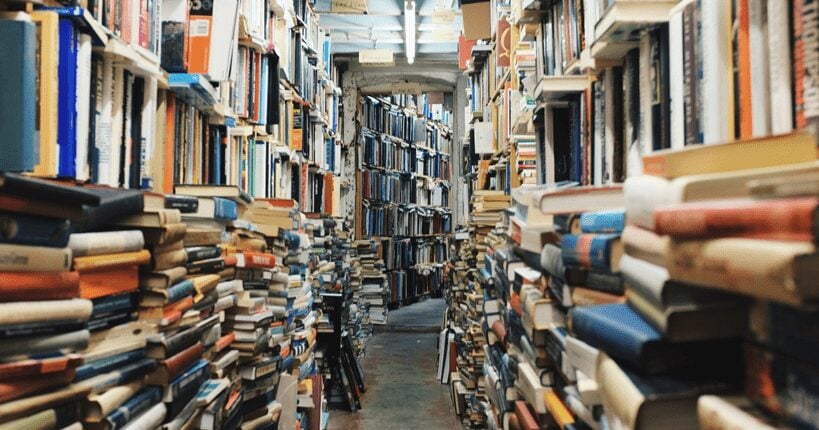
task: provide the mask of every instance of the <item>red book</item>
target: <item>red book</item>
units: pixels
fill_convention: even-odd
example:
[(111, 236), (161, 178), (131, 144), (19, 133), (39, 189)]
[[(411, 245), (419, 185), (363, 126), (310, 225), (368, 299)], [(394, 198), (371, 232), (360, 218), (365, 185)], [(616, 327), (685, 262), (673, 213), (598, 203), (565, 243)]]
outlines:
[(517, 400), (514, 404), (515, 417), (517, 417), (520, 428), (524, 430), (539, 430), (540, 426), (528, 406), (524, 401)]
[(39, 359), (30, 359), (0, 364), (0, 380), (30, 377), (41, 375), (61, 373), (79, 366), (83, 363), (83, 359), (81, 355), (77, 354), (70, 354), (63, 356)]
[(505, 343), (506, 336), (507, 332), (505, 327), (500, 319), (494, 321), (491, 328), (493, 332), (498, 338), (501, 343)]
[(737, 236), (773, 240), (812, 241), (816, 230), (817, 206), (819, 198), (814, 197), (764, 200), (738, 199), (696, 202), (674, 205), (656, 209), (654, 214), (655, 229), (658, 234), (681, 238), (699, 238)]
[(41, 392), (48, 391), (55, 388), (67, 385), (75, 377), (75, 369), (70, 369), (62, 372), (35, 376), (30, 376), (20, 379), (0, 382), (0, 402), (6, 402), (24, 397)]
[(0, 272), (0, 302), (67, 299), (79, 297), (80, 293), (80, 279), (78, 271), (71, 272)]
[(245, 251), (237, 256), (238, 261), (237, 266), (244, 268), (274, 268), (276, 263), (276, 258), (274, 254)]

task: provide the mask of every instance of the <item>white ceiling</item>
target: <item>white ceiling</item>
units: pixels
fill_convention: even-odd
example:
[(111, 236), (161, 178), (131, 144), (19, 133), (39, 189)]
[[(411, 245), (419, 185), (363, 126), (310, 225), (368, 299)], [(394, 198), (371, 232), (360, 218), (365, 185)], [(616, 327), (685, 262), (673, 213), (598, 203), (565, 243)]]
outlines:
[[(331, 34), (333, 53), (352, 54), (364, 49), (391, 49), (397, 56), (404, 53), (404, 0), (369, 0), (368, 14), (345, 14), (331, 13), (331, 0), (316, 0), (315, 9), (320, 15), (320, 26)], [(459, 11), (455, 0), (416, 0), (417, 8), (416, 28), (417, 42), (416, 50), (420, 57), (426, 54), (456, 54), (458, 36), (462, 28), (462, 18)]]

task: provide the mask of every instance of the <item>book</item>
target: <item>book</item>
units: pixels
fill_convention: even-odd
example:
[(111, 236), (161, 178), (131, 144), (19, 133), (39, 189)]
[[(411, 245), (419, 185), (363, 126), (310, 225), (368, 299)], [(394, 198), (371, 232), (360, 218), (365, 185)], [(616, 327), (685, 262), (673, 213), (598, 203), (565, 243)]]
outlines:
[(132, 215), (118, 221), (117, 224), (121, 226), (125, 226), (141, 228), (162, 228), (171, 225), (181, 223), (182, 221), (181, 213), (177, 210), (173, 209), (164, 209), (156, 212), (148, 212)]
[(819, 162), (811, 162), (724, 172), (685, 176), (671, 180), (653, 176), (645, 176), (629, 178), (624, 185), (625, 204), (630, 223), (653, 230), (653, 210), (661, 205), (716, 199), (752, 197), (750, 186), (754, 181), (775, 180), (792, 181), (796, 178), (814, 174), (819, 170)]
[(700, 286), (714, 288), (739, 294), (796, 305), (810, 303), (816, 299), (816, 293), (809, 280), (817, 259), (813, 243), (771, 241), (767, 240), (736, 238), (721, 238), (698, 240), (672, 240), (667, 247), (666, 266), (671, 278)]
[(619, 234), (588, 234), (574, 235), (568, 234), (562, 236), (561, 241), (562, 256), (564, 265), (575, 265), (602, 271), (617, 272), (619, 261), (623, 254), (622, 245)]
[(542, 192), (537, 199), (539, 199), (541, 211), (547, 214), (569, 214), (620, 208), (624, 206), (623, 194), (621, 185), (609, 185), (601, 186), (575, 187)]
[(176, 184), (174, 187), (174, 193), (199, 197), (220, 197), (233, 200), (240, 205), (251, 205), (254, 199), (237, 187), (233, 186), (202, 185), (184, 184)]
[(3, 272), (0, 276), (0, 301), (4, 302), (15, 301), (24, 301), (70, 299), (79, 296), (79, 272)]
[(697, 414), (700, 428), (713, 429), (754, 428), (762, 430), (774, 430), (776, 423), (763, 415), (747, 397), (739, 396), (701, 395), (697, 401)]
[(181, 373), (189, 368), (202, 357), (202, 344), (198, 342), (170, 357), (160, 362), (157, 368), (147, 377), (146, 382), (151, 385), (155, 385), (166, 386)]
[[(671, 343), (664, 339), (662, 335), (626, 304), (604, 304), (600, 305), (571, 308), (567, 320), (567, 326), (570, 332), (580, 340), (645, 373), (656, 374), (682, 368), (697, 368), (697, 362), (712, 359), (711, 354), (717, 348), (727, 351), (734, 351), (729, 342), (711, 341), (676, 343)], [(713, 350), (707, 352), (708, 347)], [(726, 352), (726, 356), (732, 355)]]
[(816, 237), (817, 197), (805, 197), (768, 200), (736, 199), (686, 203), (658, 208), (654, 213), (654, 226), (657, 234), (671, 236), (675, 238), (708, 238), (732, 236), (776, 240), (788, 240), (810, 242)]
[(3, 114), (0, 123), (0, 133), (5, 136), (3, 148), (4, 155), (0, 163), (0, 170), (16, 172), (31, 172), (39, 161), (39, 128), (36, 103), (38, 98), (35, 94), (38, 90), (37, 81), (38, 73), (36, 56), (38, 49), (35, 25), (26, 13), (4, 14), (0, 19), (0, 38), (3, 42), (1, 48), (8, 56), (0, 71), (5, 78), (0, 85), (0, 90), (6, 96), (2, 106)]
[(78, 257), (107, 254), (111, 254), (140, 251), (144, 245), (144, 240), (142, 232), (138, 230), (125, 230), (127, 231), (82, 233), (74, 233), (69, 237), (68, 246), (72, 251), (74, 257)]
[(778, 166), (814, 161), (816, 157), (815, 150), (815, 137), (804, 133), (791, 133), (793, 134), (734, 141), (727, 141), (721, 138), (722, 143), (676, 150), (663, 150), (643, 156), (644, 174), (657, 176), (671, 179), (683, 176), (723, 172), (729, 172), (749, 169)]
[(629, 304), (633, 308), (650, 324), (672, 342), (683, 341), (735, 337), (745, 335), (748, 329), (748, 303), (740, 297), (711, 290), (701, 289), (671, 281), (665, 268), (625, 255), (621, 261), (621, 270), (628, 287), (626, 294)]
[(0, 271), (7, 272), (42, 272), (61, 271), (65, 272), (70, 270), (72, 265), (71, 252), (70, 248), (59, 248), (4, 244), (0, 243)]
[(138, 380), (112, 388), (101, 394), (93, 394), (89, 396), (83, 407), (85, 414), (85, 421), (92, 423), (96, 423), (100, 422), (140, 391), (143, 387), (144, 383)]
[(2, 235), (0, 235), (0, 242), (4, 243), (61, 248), (66, 246), (72, 227), (69, 221), (62, 219), (12, 213), (0, 212), (0, 219), (6, 227)]

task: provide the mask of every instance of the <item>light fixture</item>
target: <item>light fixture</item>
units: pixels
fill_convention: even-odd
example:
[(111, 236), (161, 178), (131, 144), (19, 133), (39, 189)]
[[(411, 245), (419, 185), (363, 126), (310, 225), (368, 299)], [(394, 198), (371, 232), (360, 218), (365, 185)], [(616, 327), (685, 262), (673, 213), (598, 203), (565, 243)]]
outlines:
[(405, 50), (408, 64), (413, 64), (416, 51), (416, 21), (415, 0), (407, 0), (405, 3), (404, 17), (405, 21), (404, 25), (405, 35)]

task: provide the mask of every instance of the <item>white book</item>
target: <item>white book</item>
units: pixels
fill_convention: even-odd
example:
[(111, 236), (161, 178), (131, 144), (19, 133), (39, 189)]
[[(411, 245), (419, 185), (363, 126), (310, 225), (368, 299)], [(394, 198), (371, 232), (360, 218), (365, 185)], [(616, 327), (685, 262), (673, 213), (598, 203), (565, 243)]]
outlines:
[[(125, 84), (123, 77), (123, 70), (121, 66), (113, 65), (111, 78), (113, 91), (112, 96), (112, 104), (110, 128), (111, 132), (107, 150), (108, 155), (107, 159), (108, 163), (107, 168), (108, 174), (107, 181), (103, 184), (115, 187), (119, 185), (120, 145), (124, 137), (122, 126), (124, 116), (123, 107)], [(103, 156), (101, 152), (100, 156), (101, 160)]]
[(770, 104), (770, 133), (775, 134), (789, 133), (793, 128), (793, 114), (792, 79), (791, 35), (789, 17), (789, 2), (785, 0), (767, 0), (767, 29), (769, 78)]
[(652, 70), (651, 47), (652, 43), (649, 31), (644, 31), (641, 35), (639, 46), (639, 92), (640, 122), (639, 134), (640, 144), (637, 148), (638, 152), (629, 151), (629, 164), (628, 168), (629, 176), (633, 176), (642, 174), (642, 162), (632, 162), (631, 156), (638, 155), (641, 161), (643, 155), (652, 151), (654, 143), (652, 129), (653, 125), (652, 98), (653, 91), (651, 74)]
[(141, 115), (141, 138), (140, 183), (143, 178), (152, 178), (154, 173), (151, 168), (152, 164), (152, 155), (155, 153), (154, 148), (156, 144), (157, 112), (156, 108), (157, 104), (158, 80), (154, 77), (146, 77), (144, 85), (142, 110)]
[(701, 104), (700, 119), (702, 123), (703, 142), (707, 144), (723, 142), (732, 139), (734, 135), (733, 77), (732, 66), (733, 57), (732, 40), (731, 1), (727, 0), (699, 1), (701, 20), (702, 71), (701, 94), (705, 95)]
[(679, 149), (684, 147), (685, 141), (684, 87), (683, 36), (683, 9), (675, 8), (670, 13), (668, 26), (669, 38), (669, 72), (670, 144), (672, 149)]
[(79, 39), (77, 57), (76, 111), (77, 117), (75, 130), (76, 134), (75, 175), (78, 180), (87, 180), (89, 176), (88, 156), (89, 152), (89, 118), (90, 114), (91, 68), (92, 43), (91, 36), (87, 34), (80, 34)]
[(752, 75), (751, 86), (752, 132), (754, 137), (766, 136), (770, 134), (770, 98), (768, 72), (767, 28), (766, 5), (764, 1), (749, 1), (749, 29), (750, 63)]
[(215, 0), (213, 3), (213, 20), (210, 41), (210, 53), (208, 61), (208, 74), (211, 80), (216, 81), (225, 81), (229, 79), (230, 67), (233, 55), (233, 47), (236, 43), (236, 39), (239, 17), (239, 2), (232, 0)]
[(133, 430), (154, 429), (161, 425), (165, 417), (167, 410), (164, 403), (161, 402), (156, 404), (144, 413), (133, 419), (124, 427), (121, 429), (126, 430)]

